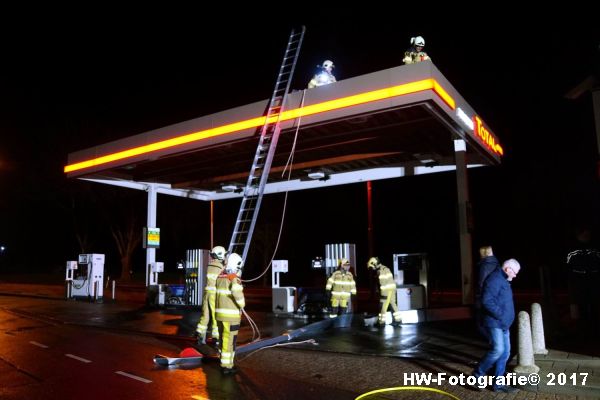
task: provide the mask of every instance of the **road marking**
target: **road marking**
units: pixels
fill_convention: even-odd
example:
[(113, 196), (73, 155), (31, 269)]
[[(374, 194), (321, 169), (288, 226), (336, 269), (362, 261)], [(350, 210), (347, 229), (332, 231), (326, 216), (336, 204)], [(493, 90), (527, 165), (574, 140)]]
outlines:
[(152, 381), (138, 376), (121, 371), (117, 371), (114, 373), (124, 376), (140, 381), (144, 383), (151, 383)]
[(87, 359), (70, 354), (65, 354), (65, 356), (66, 356), (73, 359), (86, 363), (90, 363), (93, 361)]
[(33, 341), (30, 341), (29, 343), (35, 346), (42, 348), (49, 348), (49, 346)]

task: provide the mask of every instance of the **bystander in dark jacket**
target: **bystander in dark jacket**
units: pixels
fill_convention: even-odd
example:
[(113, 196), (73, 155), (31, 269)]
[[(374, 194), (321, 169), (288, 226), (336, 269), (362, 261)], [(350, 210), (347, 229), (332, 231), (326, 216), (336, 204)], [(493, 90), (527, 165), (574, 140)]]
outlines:
[(489, 275), (484, 284), (482, 297), (483, 313), (483, 326), (491, 328), (509, 329), (514, 321), (515, 313), (512, 289), (508, 280), (508, 276), (502, 269), (498, 268)]
[(506, 364), (510, 355), (510, 328), (515, 318), (513, 295), (510, 283), (520, 271), (520, 264), (514, 259), (509, 259), (503, 263), (502, 267), (491, 272), (484, 282), (482, 292), (483, 325), (488, 331), (491, 347), (475, 369), (472, 375), (478, 378), (493, 370), (492, 390), (497, 392), (513, 393), (519, 389), (507, 386), (503, 380), (506, 368)]
[(482, 293), (483, 285), (487, 277), (495, 270), (500, 270), (500, 264), (497, 258), (493, 254), (492, 246), (482, 246), (479, 250), (481, 258), (477, 265), (478, 275), (478, 285), (476, 290), (475, 307), (475, 317), (478, 329), (483, 336), (489, 341), (490, 339), (488, 330), (483, 326)]

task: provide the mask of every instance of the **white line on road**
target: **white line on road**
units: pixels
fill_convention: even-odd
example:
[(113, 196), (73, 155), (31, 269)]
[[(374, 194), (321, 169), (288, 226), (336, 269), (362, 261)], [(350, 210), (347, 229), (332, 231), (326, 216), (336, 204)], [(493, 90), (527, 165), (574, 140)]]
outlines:
[(121, 371), (115, 371), (115, 373), (120, 375), (124, 376), (140, 381), (144, 383), (151, 383), (152, 381), (138, 376)]
[(65, 356), (82, 362), (86, 363), (90, 363), (93, 361), (87, 359), (70, 354), (65, 354)]
[(42, 348), (49, 348), (49, 346), (33, 341), (30, 341), (29, 343), (35, 346)]

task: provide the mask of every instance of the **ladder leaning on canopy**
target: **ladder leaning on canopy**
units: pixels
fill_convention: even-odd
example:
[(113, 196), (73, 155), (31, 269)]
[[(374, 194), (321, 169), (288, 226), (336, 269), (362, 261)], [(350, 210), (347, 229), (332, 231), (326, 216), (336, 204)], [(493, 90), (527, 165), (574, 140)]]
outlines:
[(290, 35), (273, 93), (268, 105), (265, 123), (260, 130), (260, 138), (247, 182), (243, 192), (244, 193), (230, 242), (228, 249), (229, 253), (235, 252), (241, 255), (242, 260), (246, 260), (263, 195), (265, 186), (267, 182), (273, 158), (275, 153), (280, 132), (280, 116), (283, 111), (304, 36), (305, 28), (303, 25), (299, 30), (293, 29)]

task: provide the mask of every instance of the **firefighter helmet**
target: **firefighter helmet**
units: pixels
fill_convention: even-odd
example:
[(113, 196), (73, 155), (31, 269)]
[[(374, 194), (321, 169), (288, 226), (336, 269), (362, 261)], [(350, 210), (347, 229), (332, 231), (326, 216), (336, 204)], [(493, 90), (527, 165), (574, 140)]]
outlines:
[(327, 70), (330, 71), (335, 67), (332, 61), (330, 60), (325, 60), (322, 65), (322, 68)]
[(242, 257), (238, 254), (236, 253), (232, 253), (228, 255), (226, 263), (225, 269), (227, 273), (237, 273), (241, 270), (243, 263)]
[(225, 247), (221, 246), (216, 246), (211, 250), (210, 255), (213, 259), (218, 259), (216, 260), (224, 261), (226, 253)]
[(421, 36), (416, 36), (418, 37), (411, 38), (411, 44), (415, 45), (416, 46), (424, 47), (425, 45), (425, 41), (423, 37)]
[(377, 269), (380, 264), (378, 257), (371, 257), (368, 261), (367, 266), (369, 267), (367, 268)]
[(342, 258), (341, 260), (340, 258), (338, 265), (341, 267), (346, 266), (350, 266), (350, 263), (348, 259), (344, 258)]

